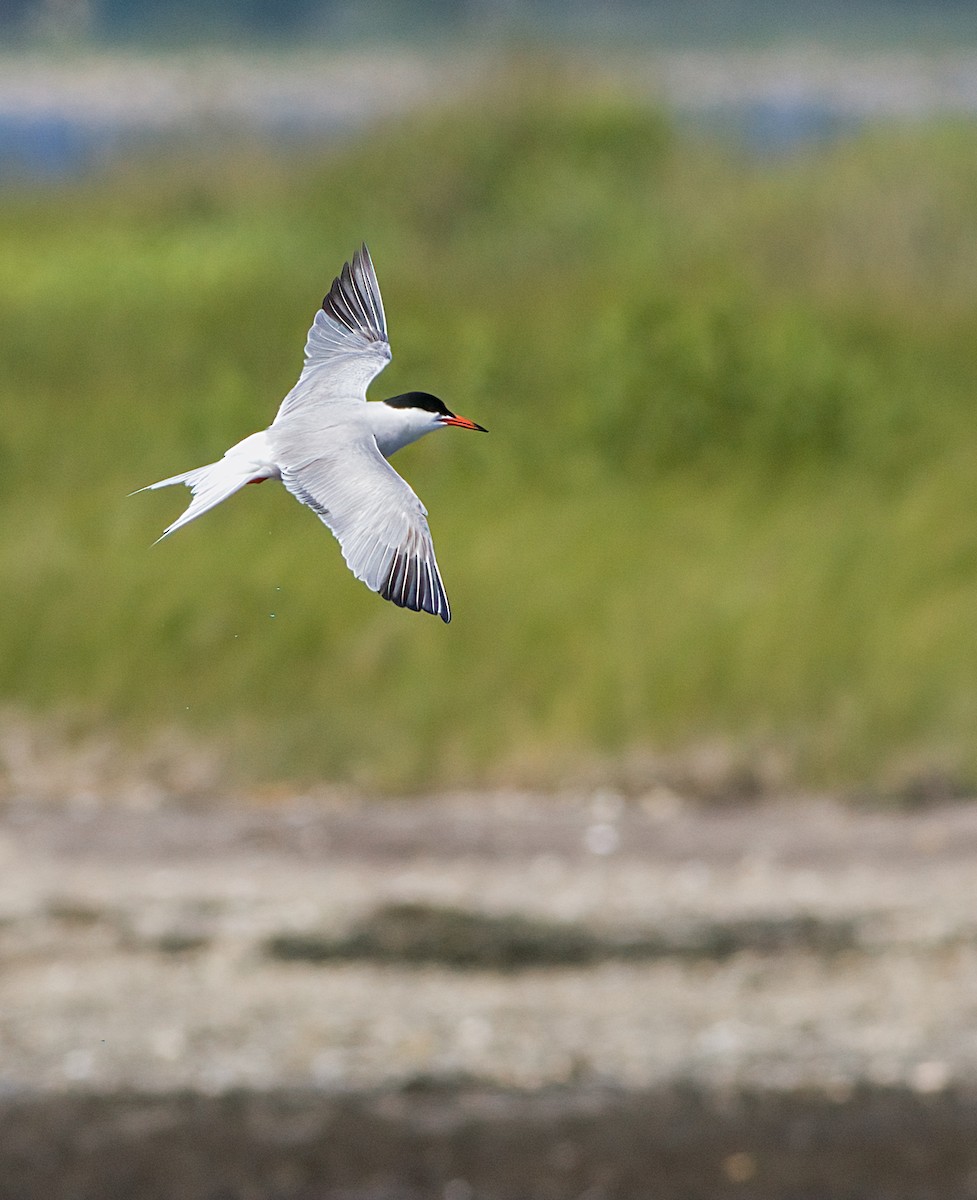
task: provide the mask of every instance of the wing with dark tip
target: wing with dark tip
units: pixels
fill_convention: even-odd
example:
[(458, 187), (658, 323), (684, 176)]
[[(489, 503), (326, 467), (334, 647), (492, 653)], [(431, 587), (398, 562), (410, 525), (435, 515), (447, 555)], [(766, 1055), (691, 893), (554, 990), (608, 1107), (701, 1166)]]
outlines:
[[(335, 535), (351, 572), (375, 592), (399, 606), (440, 616), (445, 622), (450, 621), (450, 609), (436, 560), (425, 508), (409, 486), (380, 454), (373, 439), (342, 438), (312, 460), (296, 446), (296, 454), (280, 457), (283, 484), (298, 499), (312, 509)], [(288, 458), (293, 458), (295, 465), (287, 465)]]
[(364, 244), (344, 266), (325, 297), (309, 331), (305, 351), (305, 365), (298, 381), (282, 402), (275, 422), (300, 408), (342, 400), (365, 400), (367, 386), (391, 360), (391, 354), (380, 290), (368, 249)]

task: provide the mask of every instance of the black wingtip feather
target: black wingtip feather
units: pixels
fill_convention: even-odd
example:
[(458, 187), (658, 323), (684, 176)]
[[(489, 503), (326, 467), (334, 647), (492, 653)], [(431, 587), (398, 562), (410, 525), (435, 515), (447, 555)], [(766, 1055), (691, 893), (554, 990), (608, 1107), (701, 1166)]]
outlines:
[(354, 252), (352, 260), (345, 263), (323, 299), (321, 307), (326, 314), (353, 332), (358, 332), (372, 341), (382, 341), (385, 336), (384, 322), (379, 300), (372, 295), (372, 262), (364, 242), (361, 249)]
[(396, 553), (391, 560), (387, 575), (379, 591), (381, 597), (400, 607), (441, 617), (445, 623), (449, 623), (451, 618), (450, 609), (439, 577), (416, 556)]

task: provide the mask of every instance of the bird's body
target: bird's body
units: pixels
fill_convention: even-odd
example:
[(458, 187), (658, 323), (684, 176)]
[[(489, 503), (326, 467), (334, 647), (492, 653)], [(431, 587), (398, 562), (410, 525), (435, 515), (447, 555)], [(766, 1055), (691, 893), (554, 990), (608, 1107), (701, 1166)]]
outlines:
[(247, 437), (230, 448), (219, 461), (150, 485), (145, 491), (181, 483), (190, 488), (193, 497), (187, 510), (163, 532), (165, 538), (248, 484), (278, 478), (295, 497), (311, 508), (337, 537), (350, 570), (370, 588), (397, 605), (450, 619), (450, 610), (437, 564), (425, 509), (413, 491), (386, 461), (394, 452), (447, 424), (482, 431), (482, 427), (449, 411), (440, 399), (424, 392), (413, 392), (377, 402), (366, 402), (366, 387), (392, 358), (381, 297), (371, 259), (364, 244), (333, 283), (308, 334), (303, 371), (268, 428)]

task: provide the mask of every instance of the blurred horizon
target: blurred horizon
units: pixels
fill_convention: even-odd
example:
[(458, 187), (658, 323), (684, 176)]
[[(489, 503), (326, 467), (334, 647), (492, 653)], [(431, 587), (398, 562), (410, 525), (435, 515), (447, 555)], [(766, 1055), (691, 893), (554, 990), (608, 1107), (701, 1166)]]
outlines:
[(110, 165), (121, 158), (185, 149), (228, 137), (316, 151), (408, 113), (440, 109), (501, 88), (535, 62), (575, 74), (581, 91), (612, 91), (649, 110), (663, 112), (682, 130), (712, 136), (752, 153), (777, 155), (849, 135), (878, 123), (977, 116), (977, 54), (967, 50), (878, 52), (871, 55), (813, 44), (747, 50), (633, 49), (602, 52), (581, 46), (544, 49), (458, 44), (449, 51), (424, 50), (403, 43), (334, 51), (285, 49), (149, 49), (137, 46), (79, 46), (68, 54), (37, 50), (8, 54), (0, 74), (0, 185), (57, 179)]
[(189, 44), (214, 40), (245, 46), (305, 47), (321, 39), (333, 49), (388, 43), (447, 40), (571, 44), (583, 41), (610, 46), (658, 45), (671, 48), (694, 46), (753, 47), (808, 40), (874, 48), (915, 45), (958, 48), (963, 41), (977, 42), (977, 10), (964, 0), (828, 0), (815, 6), (795, 0), (701, 0), (689, 5), (676, 0), (589, 0), (567, 4), (552, 0), (421, 0), (408, 6), (389, 0), (139, 0), (1, 0), (0, 35), (9, 45), (75, 48), (80, 44), (184, 48)]
[(689, 125), (759, 153), (777, 153), (848, 134), (874, 121), (977, 113), (977, 7), (957, 0), (860, 0), (809, 5), (780, 0), (707, 0), (690, 6), (673, 1), (558, 4), (549, 0), (430, 0), (409, 6), (371, 0), (210, 0), (193, 4), (180, 0), (0, 0), (0, 183), (58, 178), (103, 165), (161, 139), (192, 139), (215, 129), (298, 145), (341, 139), (395, 114), (458, 101), (474, 90), (484, 92), (493, 74), (504, 80), (513, 62), (557, 58), (581, 70), (581, 87), (612, 85)]

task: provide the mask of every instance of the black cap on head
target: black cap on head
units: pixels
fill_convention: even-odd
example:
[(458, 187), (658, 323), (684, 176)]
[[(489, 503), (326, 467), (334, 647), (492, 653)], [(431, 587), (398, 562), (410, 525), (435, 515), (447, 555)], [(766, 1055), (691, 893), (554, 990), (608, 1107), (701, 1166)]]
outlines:
[(413, 391), (385, 399), (384, 403), (394, 408), (412, 408), (419, 409), (443, 416), (454, 416), (442, 400), (432, 394), (421, 391)]

